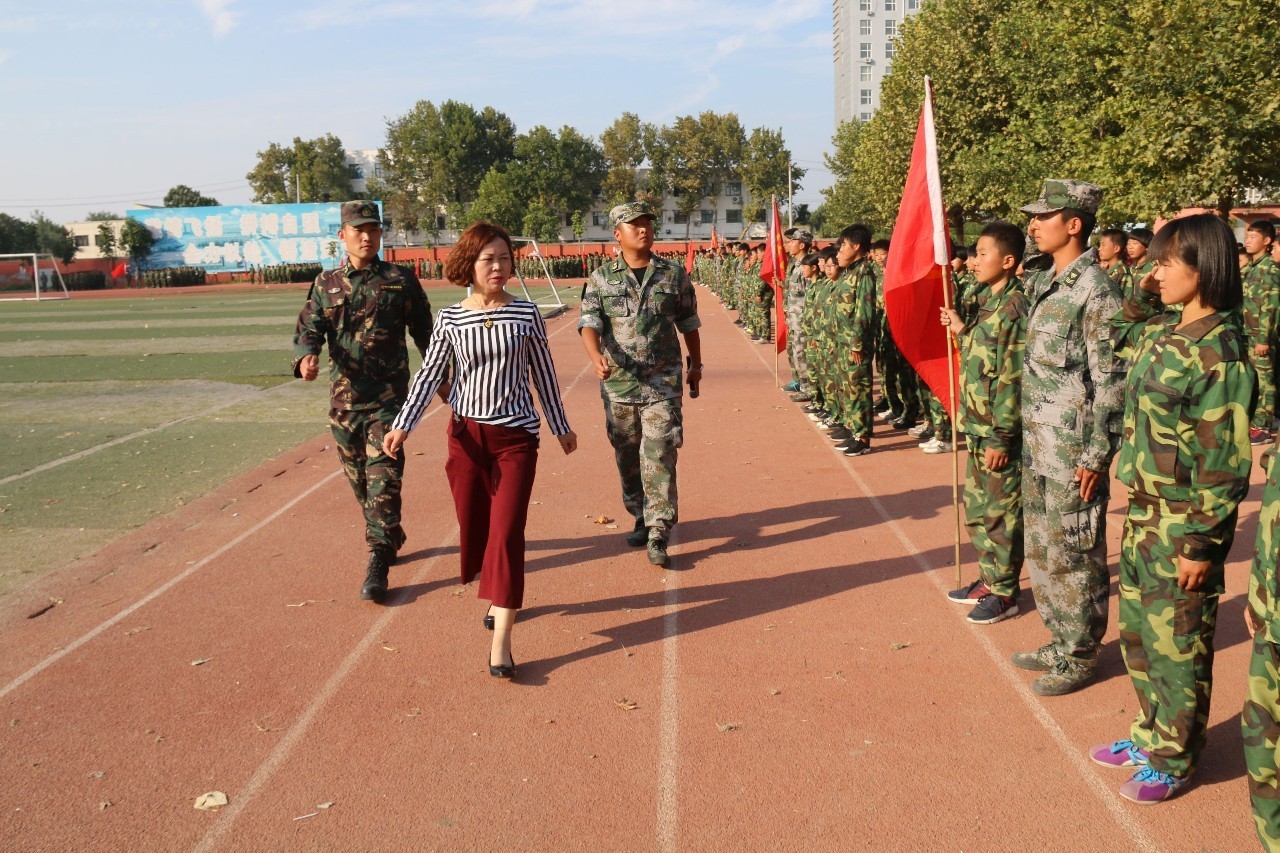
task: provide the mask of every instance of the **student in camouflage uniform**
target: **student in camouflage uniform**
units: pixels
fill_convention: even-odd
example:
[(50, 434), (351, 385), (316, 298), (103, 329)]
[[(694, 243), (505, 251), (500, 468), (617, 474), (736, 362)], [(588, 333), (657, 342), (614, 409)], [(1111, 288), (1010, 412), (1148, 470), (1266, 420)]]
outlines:
[(837, 293), (835, 308), (839, 318), (840, 342), (836, 364), (844, 377), (846, 390), (841, 422), (848, 432), (848, 437), (831, 435), (841, 442), (837, 446), (847, 457), (869, 454), (874, 423), (871, 375), (875, 344), (875, 336), (878, 325), (875, 297), (879, 270), (870, 257), (871, 231), (867, 225), (855, 224), (842, 230), (836, 243), (837, 257), (845, 287)]
[(814, 333), (811, 338), (813, 356), (811, 363), (823, 402), (821, 411), (809, 417), (830, 431), (839, 425), (844, 389), (836, 363), (837, 351), (837, 326), (835, 306), (838, 293), (842, 289), (841, 274), (834, 247), (826, 247), (817, 253), (821, 276), (810, 293), (815, 302), (814, 317)]
[(821, 254), (816, 252), (807, 255), (802, 259), (801, 266), (809, 280), (801, 322), (805, 339), (805, 362), (812, 389), (813, 399), (802, 409), (811, 420), (820, 420), (825, 413), (824, 378), (825, 365), (820, 351), (821, 337), (821, 318), (820, 311), (825, 309), (826, 301), (829, 297), (828, 281), (821, 271)]
[(1052, 257), (1054, 266), (1030, 276), (1024, 285), (1029, 304), (1022, 391), (1023, 430), (1023, 502), (1026, 562), (1039, 612), (1051, 634), (1051, 641), (1034, 652), (1013, 654), (1012, 663), (1022, 668), (1045, 672), (1031, 686), (1038, 695), (1060, 695), (1079, 688), (1094, 678), (1098, 651), (1106, 629), (1109, 586), (1105, 534), (1110, 462), (1118, 447), (1122, 421), (1125, 363), (1113, 353), (1108, 331), (1110, 318), (1120, 309), (1120, 294), (1086, 247), (1103, 191), (1095, 185), (1074, 180), (1047, 180), (1038, 199), (1022, 209), (1033, 217), (1030, 231), (1040, 251)]
[(591, 275), (583, 290), (578, 327), (585, 349), (601, 384), (607, 431), (621, 479), (624, 505), (636, 522), (626, 541), (636, 548), (647, 544), (647, 557), (654, 566), (668, 566), (668, 539), (678, 516), (676, 461), (683, 437), (681, 402), (683, 391), (681, 349), (678, 334), (683, 335), (689, 358), (688, 380), (695, 394), (702, 377), (698, 313), (695, 292), (682, 266), (653, 255), (653, 213), (646, 203), (636, 202), (615, 206), (609, 213), (622, 254)]
[(790, 399), (796, 402), (812, 402), (813, 390), (805, 357), (806, 341), (802, 320), (808, 283), (801, 267), (801, 259), (811, 250), (812, 233), (805, 229), (792, 227), (783, 233), (783, 246), (789, 257), (786, 278), (785, 312), (787, 324), (787, 350), (793, 378), (792, 386), (787, 389), (795, 392)]
[(339, 235), (348, 255), (342, 268), (321, 273), (311, 287), (306, 304), (298, 318), (293, 351), (293, 374), (310, 382), (318, 376), (320, 351), (327, 342), (330, 362), (331, 397), (330, 424), (341, 463), (366, 519), (366, 540), (371, 553), (360, 597), (380, 601), (387, 589), (388, 570), (406, 537), (401, 526), (401, 484), (404, 466), (403, 451), (391, 458), (382, 451), (383, 439), (408, 394), (409, 377), (406, 329), (420, 352), (425, 353), (433, 327), (429, 304), (416, 275), (378, 258), (382, 229), (376, 205), (368, 200), (343, 203)]
[(1276, 760), (1280, 752), (1280, 569), (1280, 467), (1276, 462), (1280, 449), (1275, 444), (1264, 453), (1263, 466), (1267, 475), (1259, 517), (1245, 616), (1252, 643), (1246, 698), (1241, 717), (1244, 753), (1249, 778), (1248, 784), (1257, 833), (1265, 850), (1280, 850), (1280, 775)]
[[(1141, 281), (1154, 270), (1154, 262), (1149, 255), (1148, 248), (1154, 237), (1154, 232), (1149, 229), (1140, 227), (1129, 230), (1126, 245), (1127, 264), (1125, 268), (1122, 281), (1118, 282), (1123, 300), (1136, 301), (1135, 297), (1150, 300), (1152, 295), (1139, 286)], [(1155, 303), (1160, 304), (1157, 296)]]
[(1125, 249), (1128, 237), (1122, 229), (1113, 228), (1104, 230), (1100, 233), (1097, 251), (1100, 265), (1117, 286), (1123, 290), (1127, 277), (1127, 255)]
[(947, 595), (952, 602), (973, 604), (967, 620), (979, 624), (993, 624), (1018, 614), (1019, 579), (1024, 559), (1021, 492), (1021, 381), (1028, 305), (1021, 284), (1013, 273), (1022, 258), (1024, 239), (1021, 230), (1009, 223), (996, 221), (985, 226), (975, 248), (975, 281), (959, 311), (943, 309), (943, 321), (959, 339), (962, 392), (957, 423), (968, 439), (968, 458), (964, 493), (965, 521), (978, 556), (979, 580)]
[(1244, 245), (1252, 260), (1243, 273), (1245, 330), (1248, 336), (1249, 352), (1258, 376), (1259, 400), (1250, 435), (1253, 444), (1268, 444), (1276, 415), (1275, 363), (1277, 335), (1280, 330), (1280, 269), (1269, 255), (1275, 238), (1275, 226), (1268, 220), (1260, 220), (1248, 225)]
[(1243, 294), (1230, 227), (1211, 213), (1171, 221), (1156, 236), (1149, 249), (1157, 262), (1155, 274), (1143, 282), (1167, 303), (1183, 305), (1182, 312), (1165, 312), (1151, 319), (1138, 300), (1126, 300), (1123, 313), (1112, 324), (1118, 354), (1132, 361), (1126, 383), (1125, 427), (1116, 477), (1130, 490), (1121, 552), (1119, 629), (1121, 650), (1141, 707), (1126, 739), (1091, 749), (1092, 760), (1105, 766), (1138, 769), (1120, 788), (1120, 795), (1145, 805), (1172, 797), (1194, 773), (1204, 746), (1208, 722), (1218, 600), (1223, 592), (1224, 565), (1234, 537), (1239, 502), (1247, 495), (1252, 456), (1247, 434), (1255, 390), (1255, 373), (1247, 358), (1237, 310)]

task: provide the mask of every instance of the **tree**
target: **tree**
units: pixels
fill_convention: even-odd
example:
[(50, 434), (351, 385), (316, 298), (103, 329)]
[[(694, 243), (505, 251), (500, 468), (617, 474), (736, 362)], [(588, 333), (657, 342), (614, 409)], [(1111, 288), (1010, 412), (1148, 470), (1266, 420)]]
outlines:
[(68, 263), (74, 258), (77, 248), (72, 235), (66, 228), (50, 220), (39, 211), (34, 211), (32, 217), (35, 233), (35, 251), (49, 254), (63, 263)]
[(331, 133), (308, 141), (296, 136), (288, 148), (273, 142), (265, 150), (257, 153), (258, 163), (246, 176), (254, 192), (253, 200), (258, 203), (291, 203), (297, 200), (314, 203), (323, 203), (347, 200), (352, 196), (351, 175), (346, 163), (345, 151), (340, 139)]
[(25, 221), (4, 213), (0, 213), (0, 253), (8, 254), (33, 252), (37, 251), (37, 242), (36, 229), (33, 223)]
[(113, 264), (116, 257), (117, 244), (113, 227), (110, 223), (104, 221), (98, 227), (95, 237), (95, 243), (99, 251), (107, 260)]
[(123, 218), (122, 216), (110, 211), (94, 211), (87, 214), (86, 221), (115, 221)]
[(170, 189), (165, 195), (162, 204), (167, 208), (203, 207), (218, 206), (218, 201), (211, 197), (205, 196), (197, 191), (185, 185), (179, 184)]
[(145, 261), (150, 252), (155, 240), (149, 229), (138, 220), (131, 218), (127, 218), (122, 225), (119, 243), (132, 261), (135, 274), (144, 267)]
[(825, 164), (835, 177), (835, 181), (823, 191), (824, 203), (814, 215), (816, 228), (835, 226), (834, 231), (856, 222), (865, 222), (878, 231), (888, 230), (884, 227), (892, 222), (892, 217), (885, 222), (877, 217), (870, 195), (870, 188), (878, 177), (871, 162), (859, 159), (859, 148), (864, 125), (855, 119), (841, 123), (833, 138), (834, 152), (823, 156)]
[(393, 215), (400, 220), (416, 222), (439, 207), (454, 204), (469, 205), (478, 198), (482, 181), (493, 168), (505, 165), (512, 158), (516, 127), (506, 115), (490, 107), (478, 111), (470, 105), (449, 100), (437, 107), (424, 99), (402, 116), (388, 121), (386, 143), (378, 155), (384, 177), (376, 183), (377, 191)]
[(744, 187), (752, 196), (749, 205), (744, 207), (744, 218), (748, 222), (762, 219), (771, 195), (777, 195), (784, 206), (788, 199), (788, 176), (796, 188), (806, 171), (791, 162), (791, 152), (786, 148), (781, 131), (764, 128), (755, 128), (746, 143), (741, 170)]
[(718, 212), (719, 200), (723, 192), (725, 182), (739, 175), (746, 154), (747, 142), (745, 132), (735, 113), (718, 114), (712, 111), (705, 111), (698, 116), (698, 126), (705, 152), (706, 183), (703, 194), (710, 199), (713, 212)]
[(602, 194), (607, 207), (635, 200), (637, 191), (640, 187), (637, 178), (637, 171), (646, 158), (646, 139), (652, 137), (653, 129), (645, 125), (634, 113), (625, 112), (601, 133), (601, 147), (607, 170), (602, 185)]

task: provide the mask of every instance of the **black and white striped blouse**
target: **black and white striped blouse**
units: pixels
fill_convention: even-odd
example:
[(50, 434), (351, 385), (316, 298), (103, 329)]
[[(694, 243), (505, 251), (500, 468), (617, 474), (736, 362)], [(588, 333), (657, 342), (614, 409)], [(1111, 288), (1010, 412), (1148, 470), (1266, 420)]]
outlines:
[(456, 415), (485, 423), (526, 429), (537, 436), (540, 422), (530, 391), (530, 376), (554, 436), (570, 432), (548, 344), (545, 324), (536, 305), (517, 298), (507, 305), (490, 310), (472, 310), (456, 304), (441, 309), (424, 361), (415, 376), (407, 400), (393, 423), (393, 429), (414, 430), (452, 363), (454, 378), (448, 403)]

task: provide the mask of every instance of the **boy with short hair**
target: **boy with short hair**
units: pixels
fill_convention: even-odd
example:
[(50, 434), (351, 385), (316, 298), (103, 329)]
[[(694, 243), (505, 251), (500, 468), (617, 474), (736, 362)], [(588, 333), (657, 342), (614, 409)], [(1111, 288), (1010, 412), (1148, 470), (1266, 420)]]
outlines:
[(960, 310), (942, 309), (942, 321), (959, 340), (962, 392), (957, 423), (967, 439), (969, 449), (964, 494), (966, 525), (978, 556), (979, 580), (948, 594), (949, 599), (958, 604), (974, 604), (967, 620), (979, 624), (993, 624), (1018, 614), (1019, 578), (1024, 558), (1021, 495), (1021, 381), (1028, 303), (1015, 271), (1023, 256), (1024, 240), (1021, 230), (1006, 222), (992, 221), (982, 230), (972, 257), (975, 282)]

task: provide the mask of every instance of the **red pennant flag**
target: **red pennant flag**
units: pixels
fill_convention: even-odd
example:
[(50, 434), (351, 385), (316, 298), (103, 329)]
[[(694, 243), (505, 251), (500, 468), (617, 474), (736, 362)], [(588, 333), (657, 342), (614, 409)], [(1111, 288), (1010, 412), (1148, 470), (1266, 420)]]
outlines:
[(771, 219), (768, 232), (765, 255), (762, 261), (760, 277), (772, 287), (776, 329), (775, 340), (777, 352), (783, 352), (786, 346), (787, 332), (784, 302), (786, 271), (786, 255), (782, 243), (782, 234), (776, 196), (773, 199), (770, 214)]
[(125, 262), (121, 262), (110, 271), (110, 276), (113, 280), (124, 276), (127, 271), (127, 265)]
[(940, 309), (950, 305), (949, 280), (943, 275), (950, 258), (950, 242), (946, 228), (937, 158), (931, 82), (925, 78), (925, 95), (906, 182), (885, 268), (883, 287), (887, 316), (893, 338), (904, 356), (942, 403), (951, 416), (955, 416), (955, 402), (952, 395), (959, 386), (957, 362), (949, 354), (948, 331), (940, 323)]
[(686, 273), (692, 276), (694, 265), (695, 252), (693, 243), (690, 240), (687, 245), (685, 264)]
[(714, 224), (711, 230), (710, 247), (713, 251), (719, 248), (719, 239)]

